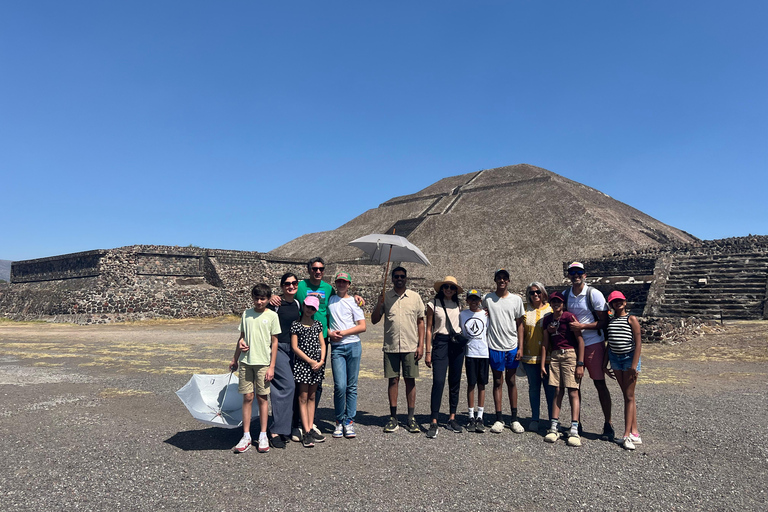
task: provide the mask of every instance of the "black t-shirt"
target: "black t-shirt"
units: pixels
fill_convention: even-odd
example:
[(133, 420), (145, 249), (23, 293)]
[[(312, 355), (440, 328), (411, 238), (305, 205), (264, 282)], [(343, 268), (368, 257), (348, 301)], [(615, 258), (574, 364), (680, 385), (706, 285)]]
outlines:
[(281, 298), (281, 305), (278, 307), (268, 306), (277, 313), (280, 322), (281, 334), (277, 335), (278, 342), (290, 345), (291, 341), (291, 325), (294, 321), (298, 321), (301, 317), (301, 310), (298, 300), (294, 299), (293, 301), (289, 302)]

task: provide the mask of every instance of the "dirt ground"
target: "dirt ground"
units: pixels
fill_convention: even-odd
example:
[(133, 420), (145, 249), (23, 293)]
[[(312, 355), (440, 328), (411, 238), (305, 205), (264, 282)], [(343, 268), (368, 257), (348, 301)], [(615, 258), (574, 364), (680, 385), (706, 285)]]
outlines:
[[(310, 451), (292, 443), (286, 450), (235, 455), (228, 450), (239, 440), (239, 431), (207, 427), (192, 420), (174, 393), (195, 373), (225, 373), (237, 336), (237, 317), (201, 320), (165, 321), (88, 326), (0, 321), (0, 447), (7, 465), (0, 475), (0, 510), (107, 510), (228, 510), (257, 505), (265, 510), (466, 509), (468, 498), (481, 504), (476, 508), (495, 510), (523, 507), (532, 510), (552, 509), (761, 510), (768, 505), (768, 450), (764, 449), (768, 363), (768, 321), (737, 322), (678, 345), (644, 345), (637, 394), (643, 444), (634, 452), (625, 452), (615, 444), (597, 440), (603, 421), (593, 386), (584, 385), (584, 446), (578, 449), (542, 443), (543, 432), (455, 435), (444, 429), (435, 441), (402, 431), (387, 435), (380, 430), (387, 418), (386, 387), (381, 368), (381, 326), (370, 326), (365, 334), (359, 398), (358, 440), (329, 440)], [(417, 382), (417, 420), (427, 424), (431, 373), (424, 366)], [(331, 369), (326, 370), (326, 392), (320, 404), (321, 429), (333, 429)], [(519, 411), (525, 426), (530, 413), (525, 376), (519, 373)], [(611, 382), (616, 430), (623, 428), (623, 404), (618, 386)], [(467, 419), (464, 387), (459, 406), (460, 421)], [(492, 412), (490, 392), (485, 407)]]

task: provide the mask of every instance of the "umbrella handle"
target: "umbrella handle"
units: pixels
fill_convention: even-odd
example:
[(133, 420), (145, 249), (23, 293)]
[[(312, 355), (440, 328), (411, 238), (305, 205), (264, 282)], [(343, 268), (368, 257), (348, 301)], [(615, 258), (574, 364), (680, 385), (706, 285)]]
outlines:
[(390, 249), (389, 251), (388, 258), (384, 275), (383, 282), (382, 291), (381, 293), (382, 299), (385, 295), (385, 291), (387, 278), (389, 270), (390, 258), (391, 260), (392, 245), (390, 245)]
[(217, 414), (221, 414), (222, 413), (223, 403), (225, 402), (227, 393), (228, 392), (229, 384), (231, 383), (231, 379), (234, 371), (230, 371), (230, 373), (227, 385), (225, 388), (225, 392), (223, 397)]

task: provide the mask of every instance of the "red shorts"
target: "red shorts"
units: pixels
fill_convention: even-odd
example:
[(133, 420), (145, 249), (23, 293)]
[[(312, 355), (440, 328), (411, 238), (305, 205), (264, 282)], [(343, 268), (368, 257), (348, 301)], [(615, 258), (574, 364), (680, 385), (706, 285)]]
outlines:
[(605, 380), (605, 375), (603, 369), (603, 362), (605, 351), (605, 342), (600, 342), (585, 347), (584, 360), (585, 366), (592, 380)]

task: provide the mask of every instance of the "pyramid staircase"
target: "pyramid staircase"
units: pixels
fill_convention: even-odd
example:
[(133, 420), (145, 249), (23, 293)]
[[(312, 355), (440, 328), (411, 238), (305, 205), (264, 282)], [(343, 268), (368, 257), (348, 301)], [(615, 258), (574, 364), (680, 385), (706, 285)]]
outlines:
[(660, 316), (679, 317), (687, 317), (691, 316), (728, 319), (754, 319), (763, 317), (768, 283), (768, 252), (746, 252), (732, 254), (675, 256), (665, 288), (665, 294), (659, 310)]

